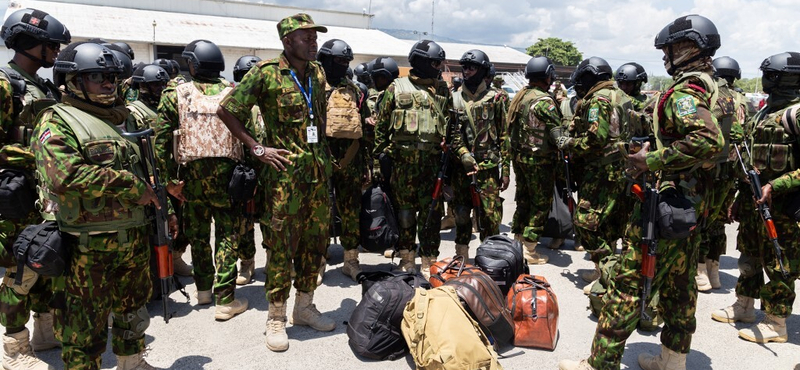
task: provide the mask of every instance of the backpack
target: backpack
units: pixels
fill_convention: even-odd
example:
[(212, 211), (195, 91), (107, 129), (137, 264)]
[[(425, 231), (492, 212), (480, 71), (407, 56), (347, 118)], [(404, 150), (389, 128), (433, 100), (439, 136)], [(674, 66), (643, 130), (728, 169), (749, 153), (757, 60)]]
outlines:
[[(414, 286), (422, 287), (426, 289), (430, 289), (431, 285), (421, 274), (396, 271), (388, 271), (379, 270), (370, 272), (362, 271), (356, 276), (356, 280), (362, 287), (362, 296), (365, 295), (370, 288), (377, 283), (392, 278), (399, 278), (407, 282), (409, 286), (416, 287)], [(409, 280), (413, 277), (413, 281)]]
[(454, 289), (450, 285), (428, 290), (417, 288), (413, 297), (405, 307), (401, 328), (402, 332), (418, 370), (460, 370), (467, 369), (502, 370), (492, 345), (476, 321), (472, 319), (462, 306)]
[(430, 276), (429, 280), (432, 287), (435, 288), (443, 285), (448, 279), (462, 275), (470, 275), (476, 272), (480, 272), (479, 268), (473, 265), (466, 263), (464, 257), (457, 254), (456, 256), (438, 261), (433, 264), (430, 269)]
[[(348, 342), (353, 352), (360, 356), (377, 360), (393, 360), (405, 355), (408, 348), (401, 335), (400, 328), (405, 305), (414, 295), (414, 288), (419, 287), (427, 290), (430, 286), (421, 276), (407, 273), (362, 273), (357, 276), (363, 287), (370, 286), (363, 295), (361, 300), (352, 313), (347, 325)], [(369, 279), (380, 279), (375, 282)]]
[(21, 219), (32, 213), (35, 209), (35, 203), (37, 196), (35, 189), (35, 183), (26, 171), (10, 169), (0, 169), (0, 215), (6, 219)]
[(379, 185), (374, 185), (362, 195), (362, 205), (360, 215), (360, 224), (361, 244), (364, 249), (374, 252), (381, 252), (389, 248), (393, 248), (399, 239), (399, 229), (395, 217), (391, 202), (387, 194), (383, 191)]
[(497, 235), (486, 238), (478, 248), (474, 259), (475, 263), (481, 270), (492, 278), (499, 287), (503, 295), (507, 294), (512, 284), (519, 275), (529, 273), (529, 269), (524, 257), (521, 244), (518, 240), (513, 240), (504, 235)]
[(463, 275), (449, 279), (445, 282), (445, 286), (452, 286), (456, 291), (465, 308), (475, 320), (479, 322), (485, 333), (491, 337), (496, 344), (501, 347), (512, 343), (514, 336), (514, 329), (513, 320), (507, 309), (506, 298), (502, 293), (491, 277), (480, 271), (468, 275)]
[(558, 323), (559, 311), (557, 298), (550, 285), (544, 277), (524, 274), (519, 276), (508, 293), (507, 298), (515, 328), (514, 345), (518, 346), (540, 348), (550, 350), (554, 350), (556, 346), (558, 337)]

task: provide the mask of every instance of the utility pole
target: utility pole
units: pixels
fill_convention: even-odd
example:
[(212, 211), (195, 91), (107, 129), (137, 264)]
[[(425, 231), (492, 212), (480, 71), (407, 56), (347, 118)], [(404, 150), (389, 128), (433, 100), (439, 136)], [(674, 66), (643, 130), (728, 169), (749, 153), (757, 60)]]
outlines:
[(156, 38), (156, 28), (157, 24), (156, 20), (153, 20), (152, 24), (153, 28), (153, 60), (157, 59), (157, 55)]
[(434, 38), (434, 14), (435, 4), (435, 0), (432, 0), (432, 8), (431, 25), (431, 29), (430, 33), (431, 39), (432, 41)]

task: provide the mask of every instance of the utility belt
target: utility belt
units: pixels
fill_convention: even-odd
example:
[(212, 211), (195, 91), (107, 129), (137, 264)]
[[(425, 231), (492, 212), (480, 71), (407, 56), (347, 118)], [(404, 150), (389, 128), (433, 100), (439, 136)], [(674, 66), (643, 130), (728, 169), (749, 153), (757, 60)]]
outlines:
[(396, 142), (392, 144), (396, 149), (405, 150), (424, 151), (428, 151), (432, 152), (439, 151), (439, 143), (427, 142)]
[(116, 235), (119, 246), (129, 243), (128, 229), (124, 230), (108, 231), (83, 231), (79, 232), (73, 231), (62, 231), (62, 233), (70, 235), (78, 239), (78, 249), (83, 253), (89, 253), (88, 245), (90, 236), (98, 236), (109, 237)]

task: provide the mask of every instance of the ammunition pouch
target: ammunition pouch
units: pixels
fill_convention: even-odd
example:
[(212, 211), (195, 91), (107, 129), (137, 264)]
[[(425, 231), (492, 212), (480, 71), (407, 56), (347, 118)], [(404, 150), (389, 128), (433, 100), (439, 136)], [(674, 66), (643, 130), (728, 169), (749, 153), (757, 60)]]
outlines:
[(254, 198), (257, 182), (256, 173), (254, 169), (244, 164), (237, 164), (232, 173), (232, 175), (228, 185), (228, 192), (233, 205), (239, 205), (248, 201)]
[(0, 169), (0, 216), (7, 219), (21, 219), (25, 217), (35, 210), (35, 203), (37, 196), (35, 188), (32, 180), (24, 171), (16, 169)]
[(657, 225), (660, 239), (673, 240), (684, 239), (688, 238), (697, 225), (697, 214), (692, 202), (686, 198), (676, 190), (672, 189), (668, 189), (660, 194), (657, 213)]

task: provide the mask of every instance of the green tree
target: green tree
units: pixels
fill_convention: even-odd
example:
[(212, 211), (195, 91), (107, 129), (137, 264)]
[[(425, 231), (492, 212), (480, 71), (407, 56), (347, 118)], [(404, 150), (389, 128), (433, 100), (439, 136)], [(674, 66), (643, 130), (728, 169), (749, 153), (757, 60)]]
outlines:
[(761, 92), (762, 89), (761, 84), (761, 78), (746, 78), (735, 81), (735, 86), (740, 88), (746, 93)]
[(537, 42), (526, 49), (526, 54), (533, 56), (547, 56), (557, 65), (570, 66), (574, 66), (580, 63), (583, 58), (582, 54), (571, 41), (565, 41), (559, 38), (551, 37), (545, 39), (539, 38)]

